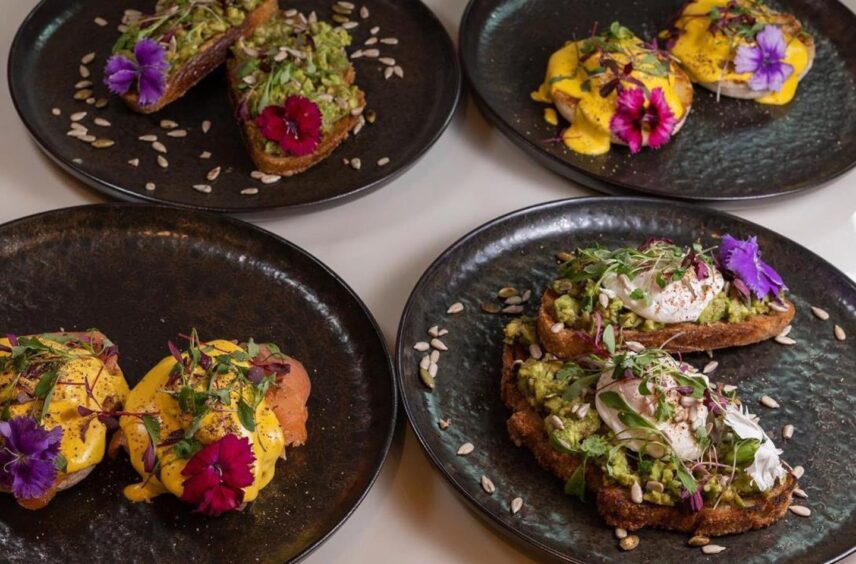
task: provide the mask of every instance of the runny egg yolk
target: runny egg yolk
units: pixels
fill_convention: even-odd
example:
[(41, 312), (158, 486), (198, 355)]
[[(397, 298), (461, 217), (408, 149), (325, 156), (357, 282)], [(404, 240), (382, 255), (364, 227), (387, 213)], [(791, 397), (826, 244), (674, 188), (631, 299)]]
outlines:
[[(235, 407), (241, 397), (238, 388), (234, 387), (230, 392), (230, 406), (211, 411), (204, 416), (195, 437), (203, 444), (210, 444), (229, 434), (248, 438), (255, 458), (252, 470), (255, 481), (244, 489), (244, 502), (253, 501), (274, 476), (276, 460), (284, 453), (285, 443), (283, 433), (278, 421), (271, 408), (262, 400), (255, 412), (255, 430), (251, 432), (241, 424)], [(149, 436), (140, 417), (126, 416), (120, 419), (120, 426), (126, 437), (131, 464), (143, 479), (140, 483), (127, 486), (123, 492), (130, 501), (146, 501), (165, 492), (181, 497), (185, 478), (181, 473), (188, 461), (178, 457), (171, 446), (156, 446), (155, 452), (160, 468), (154, 476), (145, 471), (143, 457), (149, 442)], [(162, 441), (174, 431), (187, 429), (191, 417), (180, 409), (178, 401), (164, 390), (176, 361), (173, 357), (167, 357), (150, 370), (129, 394), (125, 411), (137, 414), (156, 413), (160, 424), (160, 440)], [(208, 355), (214, 357), (242, 350), (238, 345), (226, 340), (216, 340), (207, 342), (201, 349)], [(217, 387), (227, 386), (234, 376), (217, 376)], [(235, 362), (236, 366), (248, 367), (247, 363)], [(199, 375), (205, 373), (200, 369), (196, 369)]]
[[(732, 63), (739, 46), (748, 44), (746, 40), (738, 37), (731, 37), (722, 32), (711, 33), (709, 29), (711, 24), (710, 13), (714, 10), (724, 10), (731, 0), (695, 0), (687, 5), (674, 26), (680, 31), (670, 52), (679, 59), (693, 82), (716, 83), (723, 81), (746, 83), (751, 77), (751, 73), (735, 73)], [(795, 95), (800, 78), (809, 62), (809, 51), (807, 45), (798, 38), (788, 34), (783, 27), (779, 26), (784, 36), (787, 47), (784, 62), (794, 67), (793, 73), (784, 83), (781, 90), (756, 99), (759, 103), (775, 105), (781, 105), (789, 103)], [(776, 14), (753, 3), (740, 1), (740, 5), (748, 8), (759, 23), (776, 25)]]
[[(600, 60), (599, 56), (580, 57), (580, 51), (585, 41), (569, 43), (554, 53), (549, 60), (545, 81), (539, 89), (531, 94), (534, 101), (553, 104), (557, 97), (563, 95), (578, 100), (572, 125), (562, 135), (566, 146), (576, 152), (588, 155), (599, 155), (608, 152), (611, 146), (611, 136), (610, 123), (616, 111), (618, 93), (615, 89), (605, 97), (600, 94), (601, 87), (614, 77), (610, 72), (599, 72)], [(634, 37), (630, 39), (612, 40), (611, 44), (618, 49), (609, 55), (622, 69), (629, 63), (635, 64), (630, 76), (639, 81), (650, 91), (661, 87), (669, 107), (679, 122), (686, 112), (675, 89), (675, 73), (669, 72), (667, 76), (657, 76), (644, 71), (646, 58), (655, 56), (639, 39)], [(637, 88), (626, 80), (623, 84), (625, 88)]]
[[(71, 357), (61, 361), (58, 371), (58, 378), (41, 425), (48, 430), (58, 427), (63, 429), (60, 452), (67, 462), (65, 473), (70, 474), (98, 464), (103, 458), (106, 446), (107, 428), (95, 415), (81, 416), (78, 410), (79, 405), (94, 411), (111, 410), (125, 401), (129, 393), (128, 386), (118, 365), (111, 374), (103, 362), (86, 349), (72, 344), (53, 341), (47, 336), (41, 336), (38, 340)], [(0, 404), (10, 400), (9, 410), (11, 417), (40, 415), (43, 403), (41, 399), (17, 404), (14, 399), (25, 386), (31, 394), (38, 381), (33, 382), (18, 378), (14, 370), (0, 371)], [(8, 338), (1, 338), (0, 345), (10, 347)], [(8, 352), (0, 351), (0, 357), (10, 356)], [(91, 397), (86, 391), (87, 383), (91, 390)], [(9, 385), (17, 381), (15, 386)]]

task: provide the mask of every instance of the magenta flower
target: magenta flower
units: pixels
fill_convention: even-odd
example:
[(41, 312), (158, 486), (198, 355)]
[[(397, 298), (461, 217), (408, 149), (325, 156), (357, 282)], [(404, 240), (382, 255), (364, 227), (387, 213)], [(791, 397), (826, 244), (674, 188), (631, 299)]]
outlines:
[(182, 475), (186, 477), (183, 484), (182, 500), (197, 506), (195, 511), (211, 516), (216, 516), (235, 509), (243, 502), (244, 494), (243, 488), (253, 484), (252, 464), (256, 461), (247, 437), (239, 438), (233, 434), (228, 434), (218, 441), (204, 447), (193, 456), (182, 471)]
[(263, 137), (268, 140), (278, 143), (285, 153), (299, 157), (311, 154), (317, 149), (321, 138), (322, 116), (317, 104), (307, 98), (297, 95), (288, 97), (282, 106), (272, 105), (265, 107), (255, 121)]
[(720, 245), (718, 259), (721, 266), (734, 276), (735, 287), (749, 289), (757, 298), (762, 299), (766, 297), (777, 298), (782, 291), (787, 289), (780, 275), (769, 265), (761, 259), (761, 253), (755, 237), (751, 237), (743, 242), (725, 234)]
[(794, 72), (793, 66), (784, 62), (787, 46), (785, 39), (779, 27), (767, 25), (756, 36), (757, 46), (742, 45), (738, 48), (735, 60), (735, 70), (740, 73), (753, 73), (748, 84), (753, 91), (780, 91), (784, 83)]
[(704, 502), (701, 494), (701, 490), (697, 489), (694, 493), (690, 493), (687, 489), (683, 489), (681, 493), (681, 499), (688, 503), (689, 507), (692, 512), (697, 512), (701, 511), (704, 507)]
[(49, 431), (45, 430), (31, 417), (17, 417), (6, 422), (0, 420), (0, 484), (11, 491), (16, 498), (25, 500), (40, 498), (51, 488), (56, 477), (56, 468), (54, 462), (58, 454), (63, 433), (62, 428), (56, 427)]
[(646, 93), (641, 89), (626, 89), (619, 93), (616, 112), (610, 122), (610, 129), (616, 136), (627, 144), (633, 154), (638, 153), (641, 149), (646, 138), (649, 146), (656, 149), (663, 146), (669, 141), (678, 121), (666, 102), (665, 97), (661, 88), (655, 88), (646, 99)]
[(105, 69), (105, 83), (113, 94), (125, 95), (136, 82), (139, 95), (139, 102), (141, 106), (147, 106), (155, 103), (163, 96), (166, 85), (166, 75), (169, 68), (166, 58), (166, 52), (160, 44), (149, 38), (139, 41), (134, 48), (134, 61), (122, 55), (115, 55), (108, 59)]

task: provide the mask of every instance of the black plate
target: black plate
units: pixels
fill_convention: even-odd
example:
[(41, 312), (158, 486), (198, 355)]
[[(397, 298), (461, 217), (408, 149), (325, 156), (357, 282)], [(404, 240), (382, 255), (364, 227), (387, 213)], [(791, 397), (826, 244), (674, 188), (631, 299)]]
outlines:
[(121, 347), (120, 363), (132, 387), (164, 354), (166, 341), (195, 326), (203, 338), (248, 338), (276, 342), (306, 365), (312, 380), (308, 444), (288, 451), (288, 461), (278, 463), (275, 479), (264, 489), (249, 513), (235, 513), (216, 518), (201, 517), (171, 495), (155, 499), (152, 504), (131, 504), (123, 498), (122, 488), (138, 479), (125, 456), (101, 463), (81, 485), (60, 494), (41, 512), (21, 510), (9, 495), (0, 495), (0, 553), (23, 561), (61, 561), (74, 554), (95, 562), (142, 561), (162, 562), (283, 561), (300, 558), (318, 546), (354, 511), (377, 477), (390, 445), (396, 414), (396, 389), (386, 345), (370, 313), (347, 285), (319, 261), (292, 244), (258, 228), (229, 218), (159, 207), (115, 204), (80, 207), (45, 213), (0, 226), (0, 287), (4, 288), (0, 317), (2, 330), (23, 334), (53, 330), (101, 329)]
[[(496, 301), (496, 290), (507, 285), (534, 291), (526, 312), (534, 313), (540, 294), (556, 271), (555, 253), (597, 243), (605, 245), (639, 244), (653, 234), (684, 242), (729, 232), (739, 237), (757, 234), (765, 257), (785, 278), (798, 309), (791, 335), (798, 344), (788, 348), (771, 341), (754, 346), (717, 352), (716, 381), (739, 384), (742, 395), (776, 438), (784, 423), (794, 424), (797, 431), (790, 443), (777, 440), (788, 462), (807, 468), (801, 484), (810, 497), (804, 503), (814, 511), (809, 520), (789, 514), (783, 521), (767, 529), (717, 540), (729, 549), (723, 556), (739, 562), (820, 562), (839, 558), (856, 549), (856, 490), (849, 486), (854, 478), (851, 452), (856, 448), (853, 413), (856, 408), (856, 359), (851, 341), (856, 332), (856, 284), (818, 256), (786, 238), (734, 216), (681, 203), (631, 198), (586, 198), (549, 203), (515, 212), (482, 226), (452, 245), (423, 275), (409, 299), (399, 328), (396, 363), (402, 399), (413, 429), (432, 462), (465, 499), (500, 530), (539, 549), (541, 554), (572, 561), (682, 562), (702, 555), (686, 546), (687, 535), (649, 530), (640, 531), (641, 543), (633, 553), (621, 553), (613, 533), (593, 508), (563, 494), (563, 483), (538, 466), (529, 451), (513, 446), (504, 427), (509, 413), (501, 401), (499, 392), (502, 327), (511, 318), (483, 313), (479, 304)], [(439, 323), (450, 331), (444, 339), (450, 350), (441, 356), (435, 391), (430, 394), (420, 381), (417, 366), (422, 354), (412, 349), (413, 343), (426, 340), (426, 328)], [(755, 402), (765, 393), (779, 400), (782, 409), (765, 410)], [(493, 480), (497, 492), (489, 497), (478, 484), (483, 473)], [(810, 304), (824, 307), (832, 318), (823, 323), (811, 315)], [(514, 517), (509, 510), (509, 501), (518, 495), (524, 499), (524, 509)], [(841, 343), (833, 337), (833, 323), (840, 324), (851, 337)], [(467, 457), (455, 455), (463, 442), (472, 442), (477, 449)], [(465, 304), (465, 312), (450, 316), (444, 312), (456, 300)], [(708, 360), (704, 354), (684, 357), (700, 367)], [(451, 418), (452, 424), (444, 433), (436, 424), (440, 418)]]
[(825, 0), (769, 0), (768, 4), (795, 14), (814, 37), (818, 48), (814, 67), (801, 83), (795, 101), (784, 107), (763, 106), (754, 102), (724, 98), (717, 104), (714, 94), (697, 86), (691, 113), (682, 131), (664, 148), (631, 155), (625, 147), (615, 147), (609, 154), (597, 157), (582, 156), (547, 140), (556, 136), (559, 129), (543, 122), (543, 105), (532, 101), (529, 96), (543, 81), (549, 55), (570, 39), (588, 37), (595, 22), (604, 27), (616, 19), (642, 37), (652, 38), (681, 7), (683, 0), (648, 0), (641, 2), (609, 0), (472, 0), (462, 20), (459, 43), (465, 72), (483, 113), (511, 140), (549, 170), (596, 190), (608, 193), (638, 193), (697, 201), (726, 201), (759, 199), (781, 196), (816, 187), (840, 175), (856, 165), (856, 43), (853, 39), (856, 17), (841, 2)]
[[(382, 63), (363, 58), (355, 61), (359, 84), (367, 94), (368, 108), (377, 112), (377, 121), (343, 143), (328, 159), (301, 175), (267, 186), (249, 177), (255, 167), (246, 150), (228, 96), (223, 69), (219, 69), (185, 96), (154, 115), (144, 116), (129, 111), (118, 97), (111, 97), (109, 106), (101, 111), (73, 99), (81, 57), (92, 51), (98, 56), (90, 66), (97, 96), (109, 95), (102, 84), (103, 66), (119, 33), (116, 29), (126, 8), (132, 6), (143, 11), (151, 10), (155, 0), (144, 0), (131, 4), (106, 0), (79, 2), (43, 0), (22, 23), (11, 48), (7, 75), (15, 107), (37, 144), (62, 167), (83, 182), (104, 193), (125, 200), (159, 202), (183, 207), (228, 212), (245, 212), (302, 205), (337, 200), (384, 185), (408, 169), (435, 143), (450, 121), (458, 102), (461, 82), (460, 69), (451, 39), (436, 16), (418, 0), (365, 0), (371, 16), (351, 32), (354, 39), (350, 52), (363, 46), (372, 26), (380, 26), (379, 38), (394, 36), (400, 40), (397, 46), (378, 44), (382, 56), (394, 57), (404, 70), (404, 79), (384, 79)], [(85, 125), (99, 136), (117, 141), (111, 149), (97, 150), (66, 135), (70, 113), (89, 110)], [(156, 164), (156, 153), (137, 137), (154, 133), (167, 144), (170, 167), (165, 171)], [(307, 12), (316, 9), (320, 18), (330, 19), (334, 2), (288, 1), (287, 7)], [(161, 119), (172, 119), (190, 132), (188, 138), (171, 139), (158, 127)], [(363, 164), (359, 171), (343, 165), (343, 158), (359, 157)], [(206, 181), (206, 174), (217, 165), (224, 171), (215, 183)], [(95, 114), (113, 123), (108, 130), (91, 124)], [(192, 185), (211, 184), (214, 192), (205, 195), (192, 189)], [(258, 186), (260, 193), (254, 196), (240, 195), (242, 189)], [(214, 123), (208, 135), (200, 132), (203, 119)], [(104, 17), (110, 24), (101, 28), (93, 22), (96, 17)], [(132, 157), (141, 159), (138, 169), (126, 164)], [(214, 154), (208, 161), (197, 157), (205, 150)], [(385, 156), (391, 160), (384, 168), (375, 163)], [(62, 118), (51, 115), (54, 106), (63, 110)], [(158, 185), (153, 193), (144, 188), (148, 181)]]

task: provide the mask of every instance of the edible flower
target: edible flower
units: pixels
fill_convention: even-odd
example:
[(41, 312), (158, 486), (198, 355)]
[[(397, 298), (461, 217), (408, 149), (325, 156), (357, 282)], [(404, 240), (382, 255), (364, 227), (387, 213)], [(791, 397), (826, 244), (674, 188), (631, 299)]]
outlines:
[(739, 45), (735, 59), (735, 70), (739, 73), (753, 73), (747, 85), (754, 91), (780, 91), (784, 83), (794, 73), (794, 67), (784, 61), (786, 55), (787, 45), (781, 29), (777, 26), (767, 25), (755, 36), (757, 46)]
[(247, 437), (239, 438), (233, 434), (228, 434), (221, 439), (202, 448), (189, 461), (181, 473), (185, 477), (181, 499), (197, 506), (195, 511), (210, 516), (217, 516), (223, 513), (234, 510), (243, 502), (244, 494), (243, 488), (253, 484), (252, 464), (256, 461)]
[(656, 149), (664, 145), (669, 141), (677, 123), (676, 117), (666, 102), (662, 88), (656, 88), (651, 91), (649, 97), (641, 88), (624, 89), (618, 96), (617, 109), (610, 122), (610, 129), (616, 136), (627, 144), (633, 154), (637, 153), (641, 150), (646, 134), (649, 146)]
[(748, 411), (730, 404), (726, 407), (725, 422), (740, 439), (754, 439), (762, 442), (755, 452), (753, 462), (745, 471), (754, 481), (761, 491), (766, 491), (773, 487), (778, 479), (784, 477), (786, 473), (778, 457), (783, 452), (776, 448), (774, 444)]
[(719, 250), (719, 261), (723, 268), (730, 272), (735, 278), (735, 287), (747, 294), (746, 289), (750, 290), (759, 300), (766, 297), (777, 298), (782, 291), (787, 289), (780, 275), (769, 265), (761, 259), (761, 253), (755, 236), (742, 241), (726, 234), (722, 239)]
[(697, 512), (701, 511), (704, 507), (704, 503), (703, 498), (701, 493), (701, 489), (696, 489), (696, 491), (692, 493), (685, 489), (683, 489), (681, 493), (681, 499), (688, 502), (689, 505), (692, 512)]
[(322, 118), (318, 105), (303, 96), (290, 96), (282, 106), (273, 105), (265, 107), (255, 121), (265, 139), (278, 143), (285, 153), (295, 156), (304, 156), (313, 153), (320, 143)]
[(105, 69), (105, 83), (113, 94), (125, 95), (136, 82), (139, 95), (139, 104), (144, 107), (155, 103), (163, 96), (166, 85), (166, 76), (169, 65), (166, 59), (166, 52), (159, 43), (151, 39), (146, 38), (138, 42), (134, 48), (134, 60), (122, 55), (115, 55), (108, 59)]
[(61, 427), (55, 427), (48, 432), (31, 417), (16, 417), (6, 421), (0, 421), (0, 484), (11, 491), (16, 498), (26, 500), (39, 498), (46, 494), (53, 485), (57, 470), (55, 464), (58, 455), (63, 432)]

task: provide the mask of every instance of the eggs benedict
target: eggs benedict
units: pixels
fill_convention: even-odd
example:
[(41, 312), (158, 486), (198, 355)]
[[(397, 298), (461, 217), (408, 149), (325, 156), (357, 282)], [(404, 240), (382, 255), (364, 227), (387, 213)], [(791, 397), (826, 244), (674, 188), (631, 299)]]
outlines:
[(680, 63), (693, 82), (724, 96), (754, 100), (763, 104), (783, 105), (789, 103), (795, 95), (799, 83), (811, 69), (815, 55), (815, 46), (812, 36), (803, 31), (801, 24), (793, 15), (775, 11), (756, 0), (693, 0), (686, 4), (670, 30), (661, 34), (669, 50)]
[[(587, 155), (600, 155), (609, 151), (613, 143), (628, 145), (633, 154), (645, 147), (658, 148), (664, 146), (683, 126), (692, 105), (693, 92), (690, 80), (669, 54), (646, 44), (629, 30), (615, 21), (606, 31), (581, 41), (569, 42), (550, 57), (544, 83), (531, 95), (534, 101), (555, 105), (559, 112), (571, 125), (561, 133), (561, 139), (570, 150)], [(544, 117), (550, 123), (558, 123), (555, 113), (548, 110)]]
[(120, 410), (128, 395), (128, 387), (118, 363), (118, 348), (104, 335), (96, 330), (80, 333), (50, 333), (28, 336), (8, 335), (0, 340), (0, 491), (11, 493), (22, 507), (35, 510), (45, 507), (59, 491), (72, 487), (85, 478), (103, 458), (106, 448), (108, 432), (115, 428)]
[(242, 344), (226, 340), (200, 341), (195, 331), (188, 338), (188, 347), (183, 352), (169, 342), (170, 354), (149, 371), (129, 394), (126, 412), (120, 419), (121, 434), (115, 440), (114, 449), (123, 446), (128, 453), (132, 464), (141, 477), (141, 482), (125, 487), (125, 496), (133, 502), (148, 501), (161, 494), (169, 493), (195, 506), (196, 511), (213, 516), (239, 509), (256, 498), (274, 477), (276, 460), (285, 457), (285, 447), (303, 445), (307, 439), (306, 422), (309, 414), (306, 406), (311, 386), (303, 364), (282, 353), (274, 344), (257, 344), (251, 340)]

